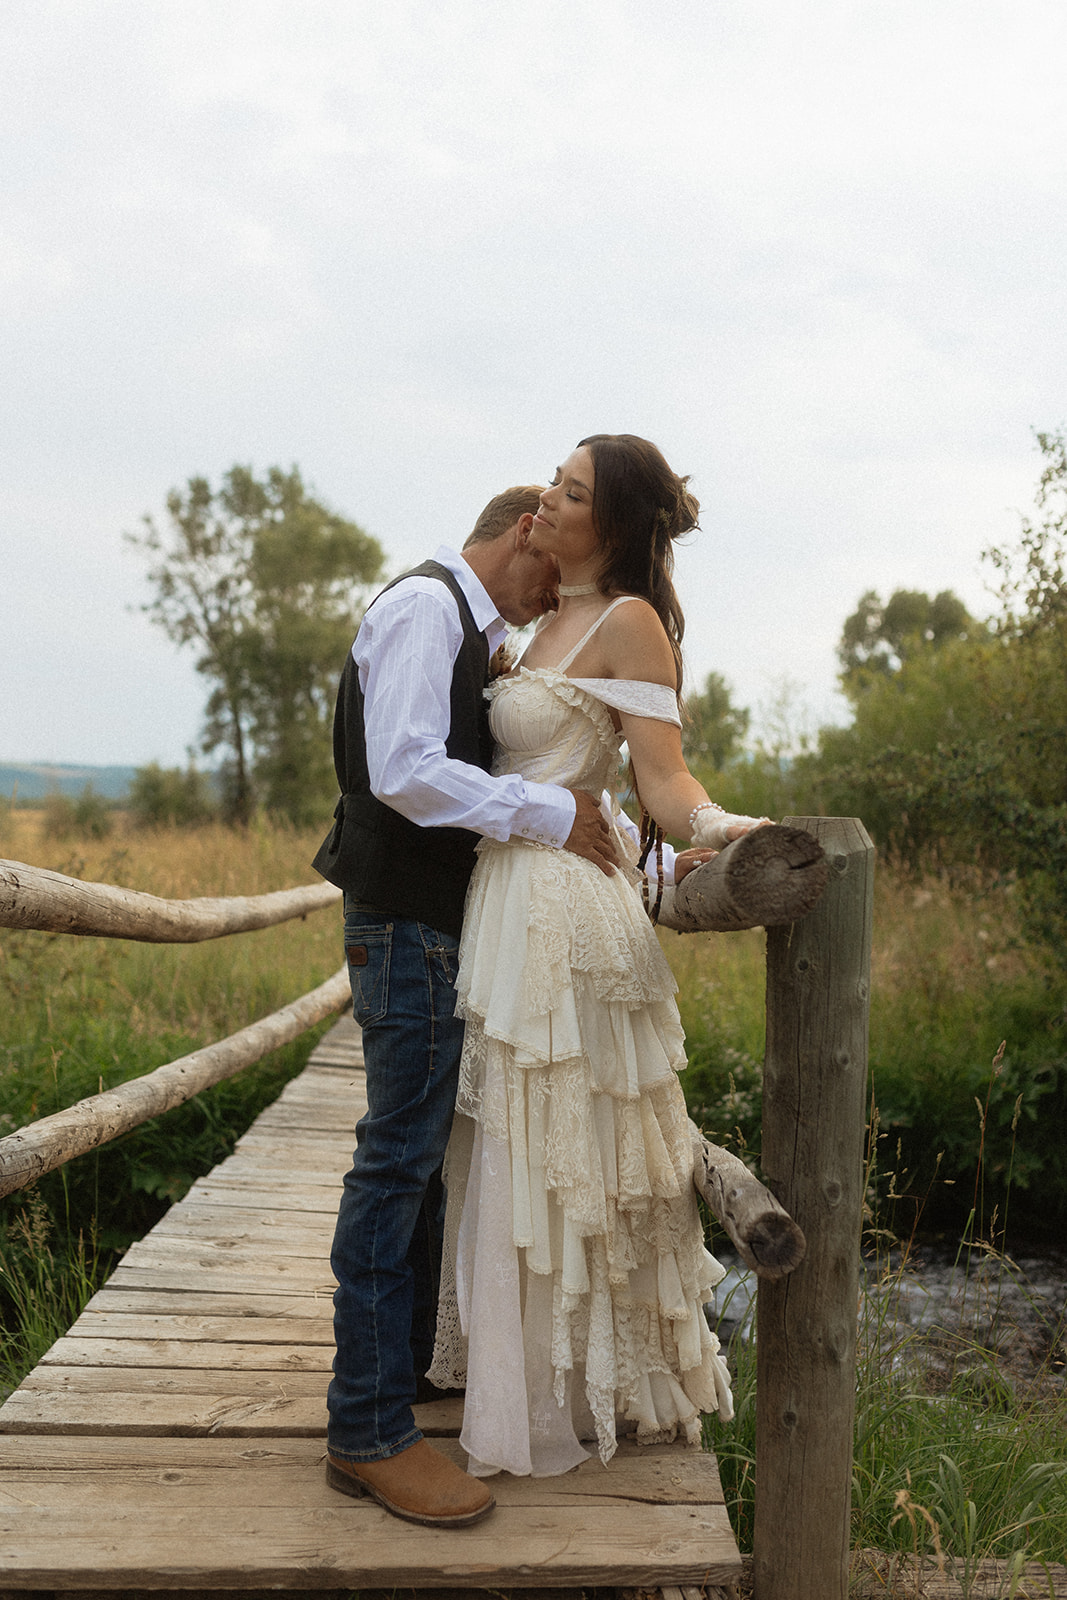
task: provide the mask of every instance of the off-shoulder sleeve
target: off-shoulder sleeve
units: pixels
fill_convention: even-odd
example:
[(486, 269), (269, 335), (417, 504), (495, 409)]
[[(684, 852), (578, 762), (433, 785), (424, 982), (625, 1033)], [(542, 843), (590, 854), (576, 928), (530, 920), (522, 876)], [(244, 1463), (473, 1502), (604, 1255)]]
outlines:
[(680, 727), (681, 723), (675, 691), (666, 685), (632, 680), (575, 678), (573, 682), (606, 705), (625, 713), (668, 722)]

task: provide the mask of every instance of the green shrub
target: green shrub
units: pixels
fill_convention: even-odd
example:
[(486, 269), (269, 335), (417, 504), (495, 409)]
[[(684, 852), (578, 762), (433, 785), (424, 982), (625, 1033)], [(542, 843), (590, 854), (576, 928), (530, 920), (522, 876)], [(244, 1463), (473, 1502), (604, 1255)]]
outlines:
[(75, 839), (103, 840), (112, 832), (114, 825), (113, 812), (107, 801), (95, 791), (91, 784), (85, 787), (76, 799), (55, 791), (46, 798), (44, 809), (43, 833), (47, 839), (59, 842)]
[(136, 770), (128, 795), (128, 809), (135, 824), (142, 827), (197, 826), (212, 819), (218, 810), (209, 777), (191, 764), (187, 769), (165, 768), (154, 762)]

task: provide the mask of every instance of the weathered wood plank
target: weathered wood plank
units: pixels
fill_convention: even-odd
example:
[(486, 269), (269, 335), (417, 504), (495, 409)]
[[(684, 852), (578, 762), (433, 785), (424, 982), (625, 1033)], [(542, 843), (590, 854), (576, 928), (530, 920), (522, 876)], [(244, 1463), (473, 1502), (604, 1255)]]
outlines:
[(356, 1110), (365, 1107), (365, 1090), (361, 1073), (352, 1083), (340, 1083), (326, 1091), (319, 1087), (305, 1096), (284, 1096), (261, 1114), (263, 1120), (260, 1126), (274, 1125), (283, 1117), (288, 1119), (295, 1125), (298, 1119), (307, 1119), (309, 1126), (319, 1126), (325, 1117), (336, 1118), (335, 1127), (348, 1128), (350, 1115)]
[[(104, 1589), (80, 1587), (76, 1589), (57, 1588), (49, 1590), (47, 1600), (192, 1600), (190, 1589)], [(624, 1591), (598, 1591), (586, 1586), (567, 1585), (551, 1587), (493, 1588), (488, 1594), (498, 1600), (559, 1600), (619, 1600)], [(387, 1588), (360, 1586), (357, 1600), (472, 1600), (478, 1592), (465, 1584), (462, 1588), (436, 1587), (431, 1590), (391, 1585)], [(240, 1589), (211, 1589), (210, 1600), (308, 1600), (309, 1590), (279, 1587), (265, 1588), (252, 1586)], [(685, 1600), (737, 1600), (734, 1590), (701, 1588), (697, 1591), (690, 1591)], [(342, 1588), (318, 1587), (313, 1591), (319, 1600), (353, 1600), (353, 1590), (347, 1586)], [(659, 1600), (661, 1590), (625, 1591), (641, 1600)], [(0, 1600), (23, 1600), (23, 1594), (0, 1587)], [(196, 1592), (196, 1600), (208, 1600), (208, 1592)]]
[(256, 1187), (250, 1179), (225, 1178), (199, 1180), (186, 1198), (194, 1196), (217, 1206), (246, 1206), (250, 1209), (267, 1209), (282, 1217), (291, 1211), (310, 1216), (320, 1214), (329, 1216), (332, 1222), (336, 1217), (341, 1190), (341, 1179), (339, 1175), (334, 1181), (317, 1184), (277, 1183), (271, 1187)]
[(287, 1144), (291, 1138), (303, 1143), (316, 1144), (324, 1138), (346, 1146), (352, 1146), (355, 1126), (365, 1109), (364, 1103), (353, 1095), (347, 1104), (342, 1107), (328, 1106), (317, 1109), (302, 1107), (281, 1107), (257, 1125), (253, 1140), (269, 1139)]
[[(0, 1426), (13, 1434), (40, 1436), (44, 1434), (129, 1437), (285, 1436), (325, 1439), (328, 1373), (293, 1372), (283, 1375), (187, 1369), (143, 1369), (124, 1374), (118, 1391), (114, 1369), (40, 1367), (10, 1396), (0, 1416)], [(418, 1425), (427, 1436), (457, 1437), (462, 1422), (462, 1403), (445, 1399), (414, 1407)]]
[(277, 1130), (265, 1126), (256, 1128), (238, 1138), (231, 1161), (239, 1159), (243, 1154), (254, 1153), (261, 1156), (268, 1152), (275, 1158), (291, 1158), (298, 1165), (305, 1156), (319, 1164), (334, 1149), (340, 1159), (347, 1160), (353, 1144), (353, 1131), (347, 1127), (317, 1130), (304, 1128), (288, 1128)]
[(309, 1280), (330, 1273), (325, 1256), (329, 1253), (321, 1241), (326, 1235), (318, 1236), (315, 1257), (309, 1259), (306, 1254), (288, 1255), (283, 1249), (270, 1259), (265, 1259), (262, 1245), (257, 1241), (220, 1240), (188, 1238), (175, 1234), (157, 1236), (153, 1233), (132, 1245), (123, 1257), (123, 1265), (158, 1263), (168, 1265), (196, 1264), (208, 1271), (226, 1270), (228, 1266), (253, 1275), (269, 1276), (275, 1269), (287, 1274), (303, 1272)]
[(267, 1393), (257, 1393), (253, 1383), (243, 1384), (241, 1394), (190, 1393), (191, 1384), (176, 1392), (156, 1393), (117, 1390), (77, 1392), (65, 1385), (45, 1393), (23, 1386), (9, 1396), (0, 1412), (0, 1428), (9, 1433), (70, 1435), (103, 1432), (118, 1435), (193, 1436), (219, 1434), (243, 1438), (264, 1434), (325, 1438), (325, 1382), (320, 1397), (291, 1396), (276, 1385)]
[(281, 1343), (226, 1343), (198, 1340), (111, 1338), (86, 1339), (67, 1335), (55, 1343), (40, 1361), (39, 1366), (83, 1366), (128, 1368), (170, 1367), (227, 1368), (234, 1370), (289, 1372), (294, 1371), (330, 1372), (333, 1351), (328, 1344), (300, 1345), (288, 1341)]
[[(35, 1432), (31, 1420), (39, 1414), (53, 1421), (57, 1413), (57, 1397), (67, 1397), (81, 1433), (89, 1437), (114, 1436), (130, 1438), (128, 1423), (139, 1419), (164, 1424), (161, 1434), (165, 1438), (168, 1419), (185, 1418), (191, 1411), (200, 1419), (206, 1409), (241, 1401), (273, 1402), (279, 1399), (301, 1403), (278, 1426), (289, 1428), (292, 1437), (325, 1438), (327, 1374), (304, 1372), (283, 1374), (152, 1368), (124, 1373), (118, 1399), (113, 1368), (37, 1368), (16, 1392), (37, 1395), (39, 1404), (25, 1399), (11, 1408), (10, 1421), (21, 1437)], [(421, 1431), (431, 1437), (458, 1437), (462, 1422), (462, 1403), (454, 1398), (415, 1405), (414, 1412)], [(190, 1437), (208, 1437), (200, 1423), (190, 1431)], [(258, 1426), (239, 1435), (260, 1434), (265, 1430)]]
[[(308, 1600), (308, 1588), (295, 1589), (278, 1586), (267, 1589), (254, 1585), (239, 1589), (213, 1589), (206, 1591), (166, 1588), (141, 1589), (55, 1588), (48, 1591), (45, 1600), (194, 1600), (235, 1600)], [(563, 1585), (548, 1588), (542, 1586), (494, 1588), (486, 1593), (494, 1600), (576, 1600), (619, 1600), (624, 1593), (636, 1596), (638, 1600), (660, 1600), (661, 1590), (595, 1590), (588, 1586)], [(473, 1600), (479, 1591), (466, 1584), (461, 1588), (449, 1586), (429, 1589), (394, 1585), (384, 1588), (364, 1585), (357, 1590), (358, 1600)], [(738, 1600), (735, 1590), (718, 1588), (702, 1588), (688, 1591), (687, 1600)], [(353, 1590), (348, 1586), (342, 1588), (316, 1587), (313, 1592), (319, 1600), (353, 1600)], [(0, 1587), (0, 1600), (24, 1600), (24, 1593)]]
[[(155, 1482), (161, 1469), (168, 1475), (163, 1496), (168, 1502), (175, 1488), (192, 1504), (205, 1494), (217, 1497), (224, 1481), (252, 1504), (284, 1504), (287, 1496), (311, 1493), (320, 1502), (324, 1501), (322, 1441), (273, 1439), (252, 1450), (235, 1440), (175, 1441), (184, 1448), (174, 1456), (158, 1440), (122, 1441), (122, 1450), (101, 1451), (96, 1446), (116, 1445), (117, 1440), (74, 1438), (70, 1456), (55, 1446), (41, 1456), (27, 1438), (0, 1439), (0, 1470), (19, 1469), (15, 1480), (26, 1503), (73, 1502), (72, 1496), (91, 1504), (91, 1485), (99, 1495), (101, 1482), (131, 1485), (150, 1499), (162, 1497)], [(570, 1472), (548, 1479), (516, 1478), (500, 1473), (492, 1482), (498, 1505), (565, 1505), (598, 1503), (722, 1505), (723, 1497), (714, 1458), (699, 1450), (636, 1446), (626, 1440), (608, 1468), (591, 1459)], [(438, 1439), (435, 1446), (460, 1464), (466, 1456), (456, 1440)]]
[[(150, 1264), (142, 1263), (127, 1267), (120, 1262), (109, 1282), (122, 1289), (154, 1290), (164, 1293), (192, 1293), (205, 1290), (210, 1268), (198, 1270), (194, 1267), (172, 1265), (166, 1262), (157, 1262)], [(327, 1271), (317, 1279), (305, 1271), (301, 1277), (296, 1274), (276, 1274), (273, 1281), (268, 1277), (246, 1273), (231, 1273), (226, 1276), (220, 1263), (217, 1274), (220, 1291), (272, 1298), (282, 1287), (277, 1280), (279, 1276), (286, 1276), (285, 1291), (290, 1294), (321, 1297), (329, 1301), (336, 1285)]]
[[(331, 1164), (324, 1166), (319, 1160), (310, 1171), (301, 1171), (289, 1166), (280, 1173), (275, 1167), (274, 1182), (268, 1182), (260, 1164), (245, 1155), (230, 1155), (205, 1178), (196, 1180), (189, 1194), (210, 1194), (221, 1191), (228, 1193), (235, 1189), (246, 1189), (267, 1195), (267, 1202), (259, 1199), (248, 1203), (258, 1206), (265, 1204), (271, 1209), (289, 1209), (288, 1202), (296, 1201), (301, 1207), (304, 1194), (312, 1202), (311, 1209), (323, 1209), (324, 1203), (336, 1202), (347, 1167)], [(276, 1207), (269, 1206), (269, 1198), (272, 1194), (276, 1199)]]
[(207, 1341), (222, 1344), (301, 1346), (306, 1345), (333, 1345), (332, 1317), (326, 1314), (318, 1317), (263, 1317), (203, 1315), (190, 1312), (142, 1315), (86, 1309), (61, 1342), (65, 1344), (73, 1337), (81, 1342), (128, 1341)]
[(149, 1578), (215, 1587), (251, 1585), (362, 1586), (368, 1583), (431, 1587), (465, 1581), (480, 1588), (519, 1583), (660, 1583), (665, 1567), (681, 1581), (726, 1581), (738, 1570), (724, 1509), (643, 1505), (637, 1520), (632, 1505), (600, 1505), (592, 1518), (587, 1506), (501, 1508), (475, 1527), (452, 1531), (405, 1525), (399, 1538), (395, 1519), (372, 1502), (345, 1500), (323, 1487), (324, 1500), (315, 1508), (203, 1506), (149, 1514), (141, 1503), (109, 1502), (100, 1532), (88, 1533), (84, 1517), (50, 1506), (0, 1513), (0, 1538), (8, 1565), (38, 1588), (85, 1581), (135, 1587)]
[(204, 1316), (240, 1319), (249, 1327), (249, 1338), (255, 1337), (254, 1328), (260, 1319), (291, 1319), (295, 1322), (332, 1319), (333, 1308), (330, 1296), (299, 1295), (295, 1294), (246, 1296), (235, 1293), (214, 1293), (191, 1290), (186, 1293), (161, 1293), (155, 1290), (117, 1288), (110, 1279), (92, 1298), (83, 1315), (108, 1314), (157, 1315), (176, 1318)]
[[(270, 1398), (280, 1395), (293, 1399), (312, 1398), (320, 1408), (320, 1422), (325, 1418), (325, 1403), (328, 1375), (315, 1370), (280, 1373), (267, 1369), (256, 1370), (183, 1367), (147, 1367), (124, 1371), (118, 1379), (114, 1367), (40, 1365), (24, 1379), (15, 1395), (122, 1395), (112, 1407), (107, 1400), (99, 1413), (101, 1433), (109, 1416), (117, 1415), (125, 1420), (129, 1412), (128, 1396), (137, 1395), (200, 1396)], [(31, 1412), (31, 1402), (23, 1402), (0, 1414), (0, 1426)]]
[(221, 1246), (241, 1244), (292, 1254), (316, 1254), (325, 1258), (329, 1252), (334, 1220), (328, 1212), (313, 1216), (234, 1207), (222, 1208), (192, 1202), (171, 1210), (152, 1231), (157, 1239), (184, 1239), (215, 1243)]
[(988, 1558), (975, 1562), (966, 1587), (947, 1561), (942, 1571), (932, 1559), (919, 1560), (904, 1554), (889, 1554), (868, 1550), (857, 1550), (852, 1556), (850, 1593), (853, 1600), (881, 1600), (894, 1595), (921, 1595), (924, 1600), (1001, 1600), (1010, 1594), (1014, 1600), (1067, 1600), (1067, 1566), (1060, 1563), (1027, 1562), (1017, 1580), (1013, 1580), (1010, 1561)]
[(365, 1095), (366, 1089), (365, 1073), (361, 1063), (353, 1064), (353, 1069), (348, 1075), (332, 1067), (328, 1072), (319, 1070), (317, 1063), (285, 1085), (276, 1104), (299, 1105), (305, 1104), (314, 1106), (328, 1100), (344, 1103), (352, 1096)]

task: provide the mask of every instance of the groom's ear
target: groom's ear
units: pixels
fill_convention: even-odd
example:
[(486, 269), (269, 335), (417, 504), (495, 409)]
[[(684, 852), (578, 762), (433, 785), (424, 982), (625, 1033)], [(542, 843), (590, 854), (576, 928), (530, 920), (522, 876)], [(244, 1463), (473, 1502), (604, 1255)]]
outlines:
[(527, 544), (533, 526), (534, 518), (533, 513), (523, 513), (515, 524), (515, 546), (517, 550), (522, 550)]

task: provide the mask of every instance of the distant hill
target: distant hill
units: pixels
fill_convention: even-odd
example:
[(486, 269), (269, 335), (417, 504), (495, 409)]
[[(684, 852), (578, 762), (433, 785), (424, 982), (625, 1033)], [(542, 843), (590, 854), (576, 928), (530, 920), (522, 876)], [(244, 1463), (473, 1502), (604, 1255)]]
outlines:
[(133, 766), (83, 766), (41, 763), (24, 765), (0, 764), (0, 796), (9, 799), (14, 796), (17, 801), (42, 800), (56, 791), (76, 799), (89, 785), (96, 794), (110, 800), (121, 800), (125, 797), (136, 770)]

